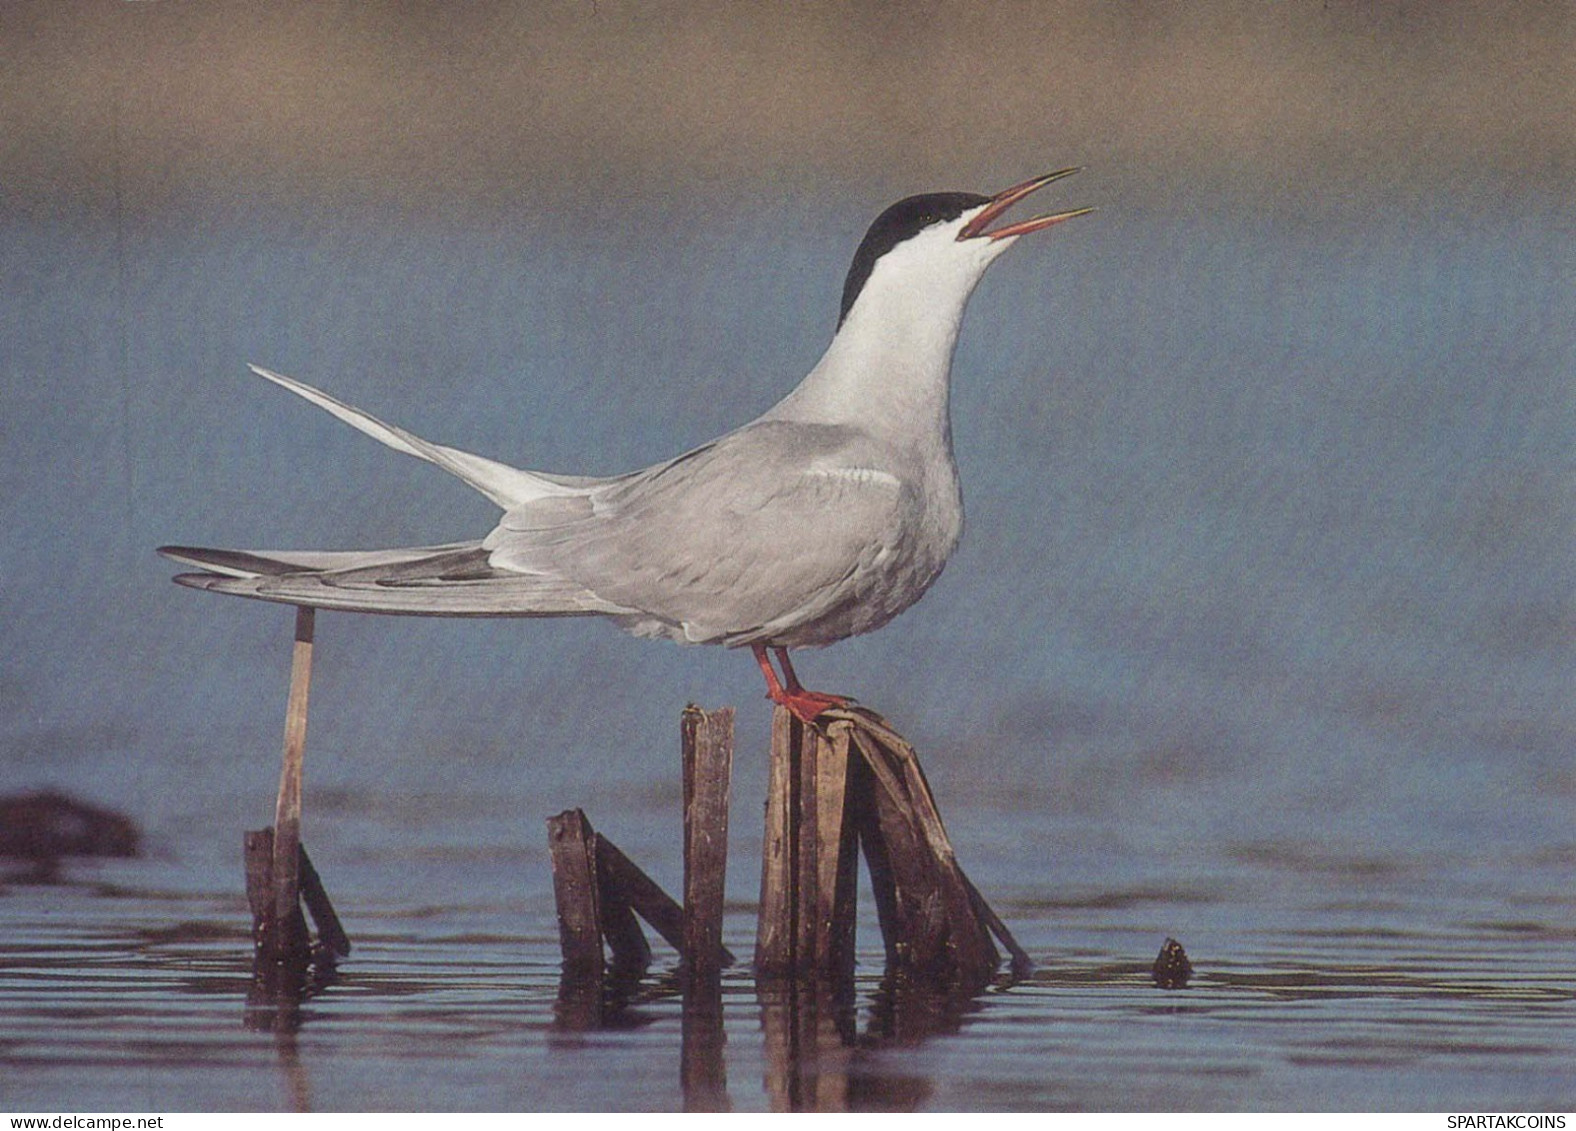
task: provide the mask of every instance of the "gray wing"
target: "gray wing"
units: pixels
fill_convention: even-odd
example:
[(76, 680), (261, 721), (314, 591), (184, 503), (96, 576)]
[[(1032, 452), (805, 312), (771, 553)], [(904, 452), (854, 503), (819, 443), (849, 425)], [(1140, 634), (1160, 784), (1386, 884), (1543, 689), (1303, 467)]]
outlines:
[(672, 461), (615, 481), (574, 504), (528, 505), (509, 512), (484, 544), (495, 567), (563, 577), (615, 605), (639, 610), (676, 628), (687, 640), (743, 643), (818, 617), (855, 598), (876, 564), (897, 552), (922, 516), (918, 491), (893, 472), (865, 433), (849, 427), (760, 421)]

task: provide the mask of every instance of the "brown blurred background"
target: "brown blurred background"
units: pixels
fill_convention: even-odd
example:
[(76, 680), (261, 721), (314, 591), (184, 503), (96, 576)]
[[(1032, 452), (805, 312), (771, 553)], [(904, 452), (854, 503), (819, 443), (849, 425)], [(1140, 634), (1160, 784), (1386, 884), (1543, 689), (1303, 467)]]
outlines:
[(1568, 194), (1576, 149), (1576, 5), (1558, 2), (1031, 3), (798, 4), (574, 2), (374, 3), (235, 0), (8, 0), (0, 9), (0, 209), (40, 216), (69, 211), (88, 191), (119, 188), (121, 208), (154, 206), (184, 193), (379, 201), (438, 211), (688, 190), (718, 180), (788, 189), (855, 182), (903, 191), (941, 186), (980, 189), (1069, 162), (1120, 173), (1121, 191), (1163, 206), (1177, 178), (1311, 212), (1372, 205), (1449, 181), (1493, 208), (1513, 193)]

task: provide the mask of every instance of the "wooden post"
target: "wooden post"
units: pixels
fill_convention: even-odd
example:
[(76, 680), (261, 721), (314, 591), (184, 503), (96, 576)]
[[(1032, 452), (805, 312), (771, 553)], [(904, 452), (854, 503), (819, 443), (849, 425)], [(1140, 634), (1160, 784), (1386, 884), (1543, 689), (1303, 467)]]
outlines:
[[(317, 963), (319, 978), (339, 959), (350, 956), (352, 945), (304, 845), (298, 845), (301, 898), (317, 929), (320, 946), (314, 948), (299, 909), (286, 921), (278, 919), (276, 892), (273, 880), (275, 833), (271, 827), (246, 833), (244, 839), (246, 893), (253, 920), (254, 963), (292, 968), (304, 975), (308, 961)], [(280, 987), (288, 990), (292, 980), (288, 976), (277, 980)], [(282, 921), (285, 929), (295, 932), (291, 936), (280, 939)]]
[(277, 924), (272, 876), (274, 835), (272, 827), (244, 833), (244, 855), (247, 898), (252, 917), (254, 958), (272, 961), (280, 949), (276, 942)]
[(271, 881), (275, 900), (274, 918), (279, 927), (275, 937), (278, 956), (282, 958), (304, 937), (305, 929), (300, 910), (300, 874), (299, 870), (302, 779), (310, 684), (314, 628), (314, 608), (299, 605), (296, 610), (294, 646), (286, 717), (283, 759), (275, 814)]
[(604, 971), (601, 921), (592, 829), (583, 812), (575, 808), (548, 819), (549, 841), (565, 981), (600, 981)]
[(789, 712), (779, 709), (773, 711), (763, 854), (760, 905), (758, 916), (755, 965), (758, 974), (785, 976), (792, 974), (796, 926), (794, 890), (796, 826), (794, 798), (796, 792), (795, 721)]
[(830, 727), (826, 734), (780, 707), (774, 711), (766, 835), (763, 856), (761, 911), (757, 935), (756, 968), (762, 976), (820, 976), (844, 980), (852, 975), (857, 884), (855, 826), (849, 818), (849, 737), (846, 728)]
[(860, 774), (858, 785), (870, 795), (860, 811), (860, 842), (866, 846), (890, 964), (909, 974), (963, 988), (983, 987), (1001, 962), (987, 924), (976, 912), (977, 895), (959, 866), (913, 748), (872, 712), (847, 710), (838, 713), (869, 775)]
[(732, 960), (722, 944), (731, 771), (734, 742), (734, 710), (728, 707), (709, 713), (690, 703), (681, 716), (684, 846), (682, 979), (681, 1080), (685, 1111), (730, 1111), (723, 1054), (724, 1034), (720, 970)]
[(853, 975), (857, 852), (866, 855), (890, 969), (955, 989), (983, 988), (1000, 963), (991, 936), (993, 930), (1013, 954), (1015, 974), (1025, 975), (1033, 964), (975, 890), (958, 864), (913, 748), (872, 711), (851, 707), (828, 710), (813, 724), (804, 724), (780, 707), (774, 715), (756, 966), (762, 976), (830, 979), (834, 984)]
[(730, 786), (734, 733), (734, 709), (725, 708), (709, 713), (692, 704), (684, 710), (681, 720), (684, 814), (684, 961), (692, 978), (711, 980), (720, 976)]

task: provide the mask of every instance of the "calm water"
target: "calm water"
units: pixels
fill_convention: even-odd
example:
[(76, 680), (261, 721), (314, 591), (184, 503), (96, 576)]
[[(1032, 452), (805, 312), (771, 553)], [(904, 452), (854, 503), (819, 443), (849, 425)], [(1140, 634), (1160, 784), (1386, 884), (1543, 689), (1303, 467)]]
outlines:
[[(726, 981), (721, 1052), (689, 1074), (691, 1104), (976, 1108), (1571, 1108), (1576, 1105), (1576, 768), (1576, 360), (1571, 225), (1537, 204), (1469, 216), (1427, 206), (1336, 223), (1127, 210), (1110, 185), (1093, 186), (1106, 212), (1015, 250), (975, 296), (958, 356), (954, 417), (970, 525), (963, 549), (923, 604), (879, 635), (802, 658), (806, 678), (873, 704), (917, 743), (966, 868), (1041, 964), (1039, 975), (958, 1009), (882, 996), (873, 924), (865, 923), (858, 1015), (787, 1057), (777, 1016), (741, 970)], [(0, 889), (0, 1103), (2, 1108), (677, 1108), (684, 1105), (684, 1021), (664, 957), (614, 1028), (580, 1031), (557, 1009), (556, 945), (543, 818), (576, 804), (671, 891), (678, 888), (677, 713), (685, 701), (741, 705), (727, 942), (750, 951), (767, 715), (747, 657), (628, 640), (598, 624), (459, 623), (321, 616), (307, 771), (306, 837), (358, 949), (338, 980), (281, 1035), (249, 1013), (239, 836), (269, 821), (288, 659), (289, 613), (177, 590), (150, 549), (160, 543), (373, 545), (444, 540), (486, 529), (488, 504), (243, 374), (246, 360), (290, 372), (431, 438), (554, 471), (615, 471), (673, 454), (761, 411), (813, 363), (829, 332), (845, 259), (878, 201), (857, 201), (830, 232), (821, 206), (772, 201), (774, 224), (654, 201), (651, 227), (529, 216), (491, 231), (329, 215), (296, 222), (196, 212), (155, 223), (5, 230), (0, 490), (0, 775), (4, 789), (54, 785), (127, 810), (148, 830), (146, 858), (69, 868), (64, 884)], [(1160, 992), (1143, 974), (1168, 934), (1183, 940), (1199, 975), (1187, 991)]]
[[(201, 836), (164, 845), (171, 858), (83, 868), (69, 887), (11, 887), (5, 896), (6, 934), (1, 950), (6, 1109), (676, 1109), (682, 1107), (881, 1109), (1569, 1109), (1576, 1094), (1568, 851), (1439, 865), (1426, 854), (1364, 859), (1333, 849), (1245, 843), (1148, 863), (1118, 834), (1097, 854), (1034, 821), (963, 806), (951, 815), (968, 861), (1042, 968), (1029, 980), (965, 1004), (888, 998), (878, 986), (879, 947), (866, 913), (858, 1003), (846, 1018), (824, 1005), (816, 1039), (790, 1040), (782, 1002), (760, 998), (743, 970), (725, 978), (721, 1044), (687, 1029), (666, 950), (625, 1010), (593, 1029), (559, 1006), (556, 937), (541, 829), (478, 799), (453, 799), (494, 814), (461, 843), (430, 822), (393, 837), (330, 831), (356, 822), (340, 807), (317, 817), (318, 851), (357, 945), (339, 980), (290, 1021), (246, 1007), (248, 941), (236, 867), (210, 861)], [(1185, 939), (1198, 974), (1186, 991), (1157, 990), (1146, 973), (1166, 931)], [(752, 876), (738, 876), (725, 939), (742, 955), (750, 950)], [(671, 843), (642, 837), (630, 851), (672, 872)], [(742, 830), (736, 852), (748, 873), (758, 861), (758, 830)]]

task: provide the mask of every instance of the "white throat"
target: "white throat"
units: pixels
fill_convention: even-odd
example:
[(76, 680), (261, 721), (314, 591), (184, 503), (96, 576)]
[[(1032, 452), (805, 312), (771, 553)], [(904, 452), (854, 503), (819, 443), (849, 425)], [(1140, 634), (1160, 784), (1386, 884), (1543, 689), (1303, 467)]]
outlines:
[(893, 249), (878, 261), (821, 360), (799, 386), (763, 418), (854, 425), (895, 440), (949, 435), (948, 405), (951, 363), (966, 303), (987, 267), (1015, 240), (956, 240), (966, 216), (953, 223), (937, 225)]

